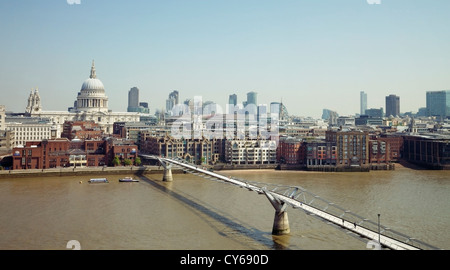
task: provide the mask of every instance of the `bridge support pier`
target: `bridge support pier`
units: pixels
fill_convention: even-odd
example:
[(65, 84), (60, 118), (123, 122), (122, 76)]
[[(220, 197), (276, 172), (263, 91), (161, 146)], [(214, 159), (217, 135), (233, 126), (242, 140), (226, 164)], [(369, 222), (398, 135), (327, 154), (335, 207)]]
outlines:
[(283, 235), (288, 234), (290, 233), (290, 229), (287, 212), (285, 211), (280, 212), (276, 211), (275, 214), (272, 232), (273, 235)]
[(265, 194), (275, 209), (275, 215), (273, 225), (272, 234), (275, 235), (285, 235), (290, 233), (290, 229), (287, 212), (286, 213), (287, 204), (282, 201), (281, 201), (268, 192), (264, 191)]
[(158, 158), (158, 159), (160, 163), (163, 167), (164, 168), (163, 181), (168, 182), (169, 182), (173, 181), (172, 172), (171, 170), (172, 166), (172, 165), (165, 162)]
[(168, 182), (174, 181), (173, 180), (171, 168), (164, 168), (163, 181)]

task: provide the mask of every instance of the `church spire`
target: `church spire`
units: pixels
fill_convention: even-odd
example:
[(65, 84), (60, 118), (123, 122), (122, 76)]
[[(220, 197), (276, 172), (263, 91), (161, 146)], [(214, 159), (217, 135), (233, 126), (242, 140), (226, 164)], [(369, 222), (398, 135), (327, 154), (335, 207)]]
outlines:
[(96, 79), (96, 73), (94, 60), (93, 59), (92, 64), (90, 78), (92, 79)]

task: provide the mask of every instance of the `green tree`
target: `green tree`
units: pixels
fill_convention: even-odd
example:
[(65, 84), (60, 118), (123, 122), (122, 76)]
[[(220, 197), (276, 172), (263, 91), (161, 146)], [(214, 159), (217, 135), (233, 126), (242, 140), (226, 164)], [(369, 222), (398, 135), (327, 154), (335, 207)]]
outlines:
[(142, 162), (141, 161), (140, 157), (136, 157), (134, 162), (136, 166), (140, 166)]
[(113, 166), (117, 166), (120, 165), (120, 161), (118, 157), (116, 156), (115, 156), (112, 161)]
[(132, 161), (129, 159), (124, 159), (124, 165), (127, 166), (132, 165)]

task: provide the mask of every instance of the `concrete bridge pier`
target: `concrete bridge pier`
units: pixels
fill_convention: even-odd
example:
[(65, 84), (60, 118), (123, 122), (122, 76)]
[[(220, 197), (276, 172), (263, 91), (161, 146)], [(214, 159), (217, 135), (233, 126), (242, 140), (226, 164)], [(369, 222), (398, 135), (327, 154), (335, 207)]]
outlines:
[(174, 181), (173, 180), (171, 168), (164, 167), (163, 181), (168, 182)]
[(290, 233), (290, 229), (287, 212), (285, 211), (280, 212), (276, 211), (275, 214), (272, 232), (273, 235), (285, 235)]
[(171, 182), (173, 181), (172, 170), (171, 172), (172, 165), (163, 161), (162, 160), (158, 158), (158, 159), (160, 163), (163, 167), (164, 168), (163, 181), (167, 182)]
[(275, 213), (272, 232), (273, 235), (285, 235), (290, 233), (290, 229), (287, 212), (286, 211), (287, 205), (283, 202), (276, 198), (268, 192), (264, 191), (265, 194), (275, 209)]

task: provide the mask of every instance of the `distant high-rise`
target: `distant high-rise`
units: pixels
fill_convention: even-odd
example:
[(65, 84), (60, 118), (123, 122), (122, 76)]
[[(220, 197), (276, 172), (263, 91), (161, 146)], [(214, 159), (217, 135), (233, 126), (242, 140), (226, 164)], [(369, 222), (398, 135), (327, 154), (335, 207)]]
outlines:
[(399, 116), (400, 114), (400, 98), (397, 96), (392, 94), (386, 97), (386, 116), (388, 117), (392, 115), (393, 116)]
[(173, 99), (174, 101), (174, 105), (180, 104), (179, 103), (179, 92), (176, 90), (172, 91), (169, 95), (169, 99)]
[(229, 96), (229, 99), (228, 104), (236, 106), (237, 104), (237, 95), (235, 94), (233, 94)]
[(136, 87), (134, 87), (129, 90), (128, 97), (128, 103), (127, 112), (132, 112), (149, 113), (149, 110), (148, 103), (144, 102), (139, 102), (139, 89)]
[(334, 126), (337, 125), (337, 120), (339, 116), (337, 112), (327, 109), (323, 109), (322, 118), (322, 119), (327, 120), (328, 120), (330, 126)]
[(249, 114), (258, 115), (258, 110), (257, 105), (258, 107), (257, 98), (257, 93), (255, 92), (250, 92), (248, 93), (247, 94), (247, 100), (245, 104), (245, 106), (247, 109), (247, 111)]
[(278, 119), (281, 120), (287, 120), (289, 116), (286, 106), (281, 102), (271, 102), (270, 107), (270, 113), (273, 114), (278, 114)]
[(255, 92), (251, 92), (247, 93), (247, 105), (250, 104), (258, 105), (257, 102), (257, 93)]
[(176, 90), (174, 90), (174, 91), (170, 93), (168, 99), (166, 101), (166, 112), (168, 112), (172, 111), (172, 110), (175, 105), (179, 104), (179, 92)]
[(130, 89), (128, 93), (128, 108), (134, 108), (139, 107), (139, 89), (136, 87), (134, 87)]
[(365, 115), (366, 114), (367, 106), (367, 94), (363, 91), (361, 91), (360, 94), (360, 113), (361, 115)]
[(428, 91), (426, 94), (426, 111), (428, 116), (435, 116), (445, 118), (450, 116), (450, 90), (445, 90), (443, 91)]

